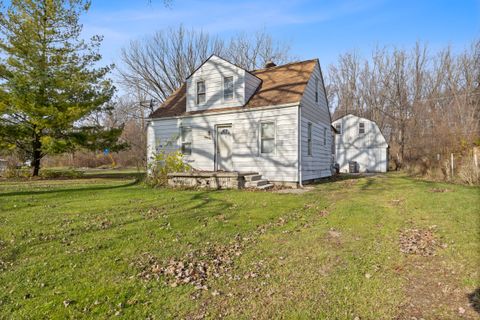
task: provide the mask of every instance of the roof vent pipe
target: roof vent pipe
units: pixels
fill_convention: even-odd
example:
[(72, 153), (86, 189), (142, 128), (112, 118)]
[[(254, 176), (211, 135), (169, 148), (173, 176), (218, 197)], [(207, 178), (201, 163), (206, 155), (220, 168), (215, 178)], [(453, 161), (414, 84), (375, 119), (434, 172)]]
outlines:
[(271, 68), (276, 66), (276, 65), (273, 61), (269, 60), (265, 63), (265, 68)]

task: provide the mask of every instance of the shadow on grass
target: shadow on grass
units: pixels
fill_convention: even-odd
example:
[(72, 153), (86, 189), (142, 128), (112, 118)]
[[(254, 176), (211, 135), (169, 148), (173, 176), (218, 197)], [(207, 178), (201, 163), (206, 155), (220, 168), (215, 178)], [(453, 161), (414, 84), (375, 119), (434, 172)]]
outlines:
[(73, 188), (59, 189), (51, 190), (29, 191), (17, 191), (5, 193), (0, 193), (0, 197), (21, 196), (31, 196), (47, 194), (63, 193), (72, 192), (94, 191), (115, 189), (124, 188), (136, 185), (142, 180), (136, 179), (134, 181), (124, 184), (112, 186), (96, 186), (80, 188)]
[(338, 174), (330, 177), (319, 179), (321, 180), (317, 181), (309, 185), (319, 185), (328, 183), (344, 181), (349, 180), (354, 180), (361, 179), (366, 177), (366, 175), (360, 174), (352, 174), (344, 173), (342, 174)]
[(468, 295), (468, 298), (470, 303), (475, 311), (480, 314), (480, 287)]
[(145, 179), (146, 173), (144, 172), (128, 172), (108, 173), (96, 172), (94, 173), (88, 173), (79, 178), (80, 179), (126, 179), (133, 178), (138, 180), (142, 180)]

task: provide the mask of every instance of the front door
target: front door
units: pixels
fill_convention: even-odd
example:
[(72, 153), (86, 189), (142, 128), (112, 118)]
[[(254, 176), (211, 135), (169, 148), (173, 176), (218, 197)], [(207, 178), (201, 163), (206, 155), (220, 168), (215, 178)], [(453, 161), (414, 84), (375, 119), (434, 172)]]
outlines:
[(216, 170), (225, 171), (233, 171), (232, 160), (232, 148), (233, 144), (232, 127), (231, 125), (217, 125), (216, 138)]

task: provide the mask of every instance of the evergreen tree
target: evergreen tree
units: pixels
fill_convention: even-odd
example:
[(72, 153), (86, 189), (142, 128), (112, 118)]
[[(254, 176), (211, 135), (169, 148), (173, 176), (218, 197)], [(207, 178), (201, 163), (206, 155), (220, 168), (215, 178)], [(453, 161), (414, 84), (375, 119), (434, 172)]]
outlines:
[[(82, 127), (82, 121), (87, 115), (106, 109), (115, 89), (110, 80), (105, 78), (113, 66), (97, 67), (101, 56), (98, 50), (102, 40), (102, 36), (94, 36), (88, 42), (80, 37), (82, 26), (79, 22), (80, 15), (89, 9), (90, 1), (80, 0), (12, 0), (8, 9), (3, 9), (0, 16), (0, 147), (15, 149), (31, 160), (34, 176), (38, 175), (42, 158), (47, 154), (71, 151), (80, 145), (89, 143), (92, 127)], [(115, 144), (121, 132), (114, 130), (111, 134), (117, 138), (108, 140)]]

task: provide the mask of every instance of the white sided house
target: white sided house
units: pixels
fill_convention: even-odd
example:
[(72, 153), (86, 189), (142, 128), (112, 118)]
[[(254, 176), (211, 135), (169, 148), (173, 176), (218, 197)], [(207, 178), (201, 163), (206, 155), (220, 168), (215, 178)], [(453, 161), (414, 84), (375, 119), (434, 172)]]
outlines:
[(185, 83), (177, 90), (156, 110), (151, 114), (147, 133), (148, 149), (148, 159), (153, 159), (155, 153), (181, 150), (185, 161), (196, 170), (210, 172), (223, 172), (256, 173), (272, 183), (295, 184), (330, 176), (332, 172), (331, 146), (332, 140), (331, 120), (320, 65), (317, 59), (277, 66), (271, 62), (263, 69), (249, 72), (213, 54), (186, 79)]
[(388, 168), (388, 145), (386, 140), (375, 122), (368, 119), (349, 114), (336, 120), (332, 124), (336, 130), (335, 147), (335, 158), (336, 162), (339, 166), (340, 172), (352, 172), (352, 170), (360, 172), (387, 172)]

